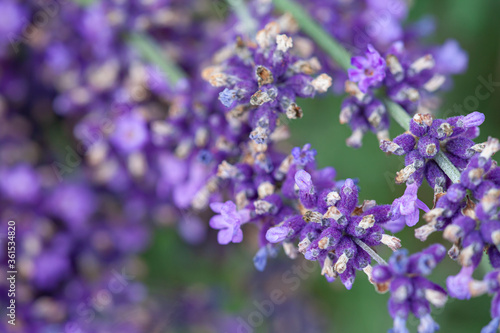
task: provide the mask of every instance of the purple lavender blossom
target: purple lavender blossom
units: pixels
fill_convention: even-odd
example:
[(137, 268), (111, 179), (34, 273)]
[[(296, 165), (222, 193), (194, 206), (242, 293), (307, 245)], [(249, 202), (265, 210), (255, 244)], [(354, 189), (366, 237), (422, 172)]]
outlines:
[(20, 164), (10, 168), (0, 169), (0, 190), (3, 195), (9, 199), (18, 202), (32, 203), (34, 201), (39, 198), (41, 187), (40, 180), (34, 169), (26, 164)]
[(250, 220), (250, 211), (245, 209), (238, 211), (236, 205), (230, 201), (223, 203), (214, 203), (210, 204), (211, 209), (216, 213), (220, 213), (210, 219), (210, 226), (215, 229), (219, 229), (218, 236), (218, 243), (224, 245), (230, 243), (230, 242), (237, 243), (241, 242), (243, 238), (243, 233), (240, 226)]
[(442, 151), (459, 170), (463, 170), (474, 154), (482, 150), (481, 145), (476, 145), (472, 140), (478, 135), (478, 127), (484, 120), (484, 115), (478, 112), (474, 112), (469, 115), (449, 118), (445, 120), (441, 119), (433, 119), (429, 114), (416, 114), (410, 122), (410, 134), (403, 134), (397, 137), (392, 141), (382, 140), (379, 147), (385, 152), (400, 155), (405, 155), (405, 168), (399, 172), (395, 182), (411, 184), (415, 182), (420, 185), (424, 176), (436, 193), (445, 190), (451, 185), (451, 181), (433, 160), (439, 151)]
[(421, 321), (418, 327), (418, 333), (429, 333), (437, 331), (440, 327), (434, 321), (430, 315), (430, 304), (440, 308), (446, 303), (447, 297), (446, 291), (438, 285), (431, 282), (423, 276), (429, 275), (437, 265), (446, 255), (446, 250), (441, 244), (435, 244), (418, 253), (408, 256), (408, 251), (404, 249), (396, 251), (391, 257), (387, 265), (378, 265), (373, 268), (372, 277), (375, 283), (382, 284), (389, 284), (389, 288), (391, 295), (388, 304), (389, 313), (394, 320), (394, 327), (390, 332), (408, 332), (406, 325), (407, 318), (410, 312)]
[(383, 243), (394, 249), (398, 248), (400, 243), (398, 239), (384, 234), (381, 226), (388, 221), (389, 205), (378, 206), (372, 201), (366, 201), (362, 206), (358, 206), (358, 190), (353, 180), (347, 179), (341, 188), (327, 187), (321, 182), (313, 180), (314, 176), (304, 170), (300, 170), (295, 173), (294, 178), (298, 188), (300, 201), (306, 210), (301, 219), (299, 215), (289, 219), (283, 223), (269, 229), (266, 234), (267, 240), (272, 243), (290, 241), (299, 235), (298, 251), (304, 254), (305, 258), (309, 260), (318, 260), (322, 267), (322, 273), (330, 283), (338, 276), (347, 289), (351, 289), (354, 282), (357, 270), (363, 270), (370, 278), (371, 268), (370, 263), (371, 259), (370, 254), (366, 249)]
[(295, 163), (304, 166), (309, 163), (314, 161), (317, 152), (315, 149), (311, 149), (311, 145), (309, 144), (305, 144), (302, 149), (298, 147), (293, 148), (291, 152), (291, 153), (294, 158)]
[(412, 227), (417, 224), (419, 217), (419, 210), (426, 212), (430, 211), (426, 204), (416, 197), (419, 186), (416, 182), (412, 184), (408, 185), (403, 196), (399, 198), (395, 199), (391, 207), (391, 220), (384, 225), (384, 228), (394, 233), (401, 231), (405, 225)]
[(230, 53), (221, 64), (206, 68), (202, 74), (203, 78), (215, 87), (225, 87), (218, 95), (220, 101), (227, 109), (242, 110), (249, 113), (251, 129), (250, 138), (259, 144), (269, 142), (270, 136), (274, 131), (276, 121), (280, 113), (284, 113), (290, 119), (302, 118), (303, 112), (296, 102), (296, 97), (307, 98), (314, 97), (316, 93), (325, 93), (331, 85), (331, 78), (325, 74), (321, 74), (315, 78), (310, 76), (319, 72), (321, 67), (317, 58), (304, 59), (294, 53), (293, 44), (293, 36), (286, 34), (276, 22), (268, 22), (263, 29), (258, 31), (255, 38), (255, 43), (248, 43), (238, 37), (237, 41), (228, 48)]
[(133, 152), (141, 148), (146, 143), (148, 136), (146, 125), (142, 118), (137, 115), (127, 115), (117, 119), (116, 122), (114, 131), (111, 136), (111, 140), (115, 146), (125, 153)]
[(385, 77), (386, 63), (377, 50), (375, 50), (373, 46), (369, 44), (365, 53), (365, 57), (359, 56), (354, 57), (351, 59), (351, 63), (355, 68), (348, 69), (349, 80), (358, 83), (359, 88), (363, 93), (367, 93), (369, 87), (375, 87), (383, 81)]

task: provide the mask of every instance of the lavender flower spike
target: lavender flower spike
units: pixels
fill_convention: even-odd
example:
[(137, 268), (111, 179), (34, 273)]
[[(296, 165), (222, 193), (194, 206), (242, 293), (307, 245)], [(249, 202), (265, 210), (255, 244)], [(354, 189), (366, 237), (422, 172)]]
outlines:
[(369, 44), (365, 53), (366, 57), (358, 56), (351, 58), (351, 64), (356, 67), (348, 69), (349, 81), (358, 82), (360, 91), (367, 94), (368, 88), (376, 85), (383, 81), (385, 77), (386, 62), (380, 54), (375, 50), (373, 46)]
[(447, 299), (446, 291), (441, 287), (425, 278), (446, 255), (446, 249), (441, 244), (434, 244), (420, 252), (409, 256), (407, 250), (404, 249), (396, 251), (389, 260), (388, 265), (381, 265), (373, 267), (372, 276), (373, 281), (377, 284), (390, 284), (390, 288), (391, 296), (388, 304), (389, 312), (394, 321), (394, 328), (388, 332), (398, 333), (409, 332), (406, 326), (406, 321), (410, 312), (421, 321), (417, 330), (420, 333), (431, 333), (436, 331), (440, 328), (434, 321), (430, 315), (430, 304), (439, 307), (443, 307)]
[(250, 220), (250, 210), (244, 209), (238, 211), (236, 206), (231, 200), (224, 203), (214, 203), (210, 204), (211, 209), (215, 212), (220, 214), (212, 217), (209, 223), (212, 228), (220, 230), (218, 234), (218, 243), (224, 245), (230, 243), (230, 242), (237, 243), (241, 242), (243, 238), (243, 234), (240, 226)]

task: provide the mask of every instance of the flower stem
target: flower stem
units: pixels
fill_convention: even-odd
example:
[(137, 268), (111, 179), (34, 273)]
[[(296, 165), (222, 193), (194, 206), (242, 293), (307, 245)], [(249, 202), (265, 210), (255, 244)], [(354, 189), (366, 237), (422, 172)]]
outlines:
[[(350, 60), (351, 56), (347, 50), (309, 16), (306, 10), (292, 0), (273, 0), (277, 8), (283, 11), (290, 12), (304, 32), (316, 42), (322, 49), (329, 54), (332, 59), (345, 69), (350, 68)], [(409, 129), (409, 125), (411, 118), (405, 110), (398, 104), (387, 98), (383, 98), (386, 106), (393, 119), (406, 131)], [(439, 166), (454, 183), (460, 182), (460, 173), (442, 151), (439, 151), (434, 159)]]
[(172, 85), (176, 85), (179, 80), (186, 78), (186, 74), (170, 59), (166, 53), (162, 51), (155, 41), (145, 34), (138, 33), (134, 33), (129, 36), (128, 41), (145, 59), (153, 64), (157, 65), (166, 76)]
[(409, 115), (399, 104), (395, 103), (388, 98), (383, 98), (384, 104), (385, 104), (388, 111), (392, 118), (406, 131), (408, 131), (411, 118)]
[(370, 247), (362, 241), (358, 239), (353, 237), (353, 241), (365, 251), (378, 263), (382, 265), (387, 265), (387, 262), (381, 257)]
[(457, 183), (460, 182), (460, 173), (453, 164), (448, 158), (442, 151), (441, 152), (440, 150), (434, 158), (435, 161), (447, 176), (451, 179), (453, 183)]
[(349, 52), (327, 32), (309, 16), (306, 10), (292, 0), (273, 0), (275, 7), (284, 12), (290, 12), (304, 32), (308, 35), (339, 65), (346, 71), (351, 65), (351, 56)]

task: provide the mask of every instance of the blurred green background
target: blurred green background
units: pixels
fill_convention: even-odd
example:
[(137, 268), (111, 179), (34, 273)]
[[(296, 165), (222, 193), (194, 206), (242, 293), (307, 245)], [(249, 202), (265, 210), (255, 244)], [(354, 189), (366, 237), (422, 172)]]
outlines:
[[(244, 246), (232, 244), (224, 247), (217, 245), (215, 233), (211, 232), (206, 242), (196, 247), (185, 244), (173, 230), (161, 230), (156, 233), (154, 244), (144, 256), (149, 265), (149, 284), (153, 293), (159, 293), (172, 301), (181, 298), (184, 291), (215, 290), (212, 305), (221, 313), (246, 320), (257, 308), (254, 303), (269, 299), (272, 290), (279, 289), (285, 294), (286, 302), (275, 306), (270, 316), (263, 316), (265, 322), (254, 329), (257, 332), (384, 332), (392, 326), (392, 321), (386, 309), (387, 295), (378, 295), (363, 274), (359, 274), (352, 290), (348, 292), (338, 281), (329, 285), (321, 275), (319, 267), (302, 279), (296, 291), (293, 283), (283, 283), (283, 274), (290, 273), (294, 265), (302, 265), (301, 260), (291, 261), (281, 254), (269, 264), (265, 272), (259, 273), (253, 268), (252, 258), (257, 250), (254, 231), (250, 225), (245, 231)], [(484, 100), (478, 100), (478, 107), (473, 110), (463, 103), (468, 96), (475, 96), (476, 89), (481, 83), (478, 77), (500, 82), (500, 19), (500, 0), (419, 0), (414, 2), (409, 22), (431, 13), (436, 19), (436, 33), (429, 38), (429, 42), (441, 43), (450, 38), (457, 39), (469, 55), (469, 66), (466, 74), (454, 77), (454, 88), (443, 95), (442, 113), (454, 109), (454, 104), (463, 105), (464, 112), (479, 111), (486, 114), (486, 123), (482, 126), (479, 141), (484, 141), (489, 135), (500, 137), (500, 86)], [(308, 142), (319, 151), (317, 158), (320, 167), (333, 166), (337, 169), (339, 179), (360, 178), (361, 199), (375, 199), (380, 203), (389, 203), (404, 192), (404, 187), (393, 184), (393, 174), (401, 168), (401, 160), (394, 156), (387, 156), (378, 149), (378, 142), (373, 134), (367, 134), (361, 149), (355, 150), (347, 147), (344, 142), (351, 130), (337, 121), (342, 97), (328, 97), (323, 99), (305, 100), (300, 103), (304, 110), (304, 118), (291, 123), (293, 145), (300, 146)], [(433, 310), (433, 317), (441, 325), (441, 332), (477, 332), (490, 321), (489, 312), (491, 297), (483, 296), (469, 301), (450, 300), (444, 310)], [(165, 328), (171, 322), (178, 322), (181, 332), (212, 332), (210, 326), (193, 320), (183, 322), (180, 308), (177, 312), (175, 308), (165, 316)], [(442, 242), (441, 235), (434, 235), (424, 244), (414, 239), (413, 230), (409, 228), (399, 234), (405, 248), (416, 251), (434, 242)], [(446, 275), (455, 275), (459, 270), (459, 266), (447, 258), (435, 271), (431, 278), (444, 287)], [(428, 205), (432, 205), (432, 190), (424, 185), (419, 194)], [(419, 321), (409, 319), (410, 331), (415, 332)], [(401, 132), (394, 123), (390, 131), (393, 137)], [(226, 332), (247, 332), (243, 327), (238, 331), (234, 327)], [(382, 250), (381, 255), (388, 258), (390, 251)], [(478, 268), (478, 279), (485, 272)], [(298, 276), (292, 271), (291, 276)]]

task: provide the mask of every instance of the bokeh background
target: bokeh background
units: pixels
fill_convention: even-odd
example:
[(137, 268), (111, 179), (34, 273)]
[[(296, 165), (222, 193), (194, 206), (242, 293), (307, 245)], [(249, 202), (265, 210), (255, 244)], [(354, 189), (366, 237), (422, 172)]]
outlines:
[[(217, 245), (215, 232), (210, 232), (207, 241), (194, 247), (181, 240), (174, 229), (157, 230), (152, 247), (143, 256), (149, 267), (148, 282), (153, 294), (163, 295), (168, 301), (168, 309), (164, 317), (165, 323), (174, 323), (183, 332), (210, 332), (212, 321), (228, 321), (228, 332), (234, 332), (234, 322), (239, 332), (249, 332), (243, 321), (255, 324), (255, 332), (374, 332), (385, 331), (393, 325), (386, 309), (387, 295), (378, 295), (365, 277), (360, 275), (349, 293), (338, 281), (329, 285), (321, 275), (319, 266), (312, 268), (300, 260), (292, 261), (281, 254), (269, 264), (262, 274), (253, 268), (252, 257), (258, 248), (250, 226), (245, 231), (245, 245), (232, 244), (227, 246)], [(479, 141), (484, 141), (489, 135), (500, 137), (500, 19), (500, 2), (495, 0), (419, 0), (414, 2), (409, 21), (415, 21), (427, 15), (434, 18), (436, 32), (430, 36), (430, 41), (441, 43), (450, 38), (456, 39), (469, 55), (469, 66), (466, 74), (454, 77), (454, 85), (443, 97), (441, 112), (449, 116), (477, 111), (486, 113), (486, 122), (482, 126)], [(387, 156), (378, 149), (378, 143), (374, 135), (368, 134), (361, 149), (348, 148), (344, 143), (351, 131), (348, 127), (339, 124), (338, 117), (341, 98), (332, 96), (327, 98), (300, 101), (305, 117), (291, 123), (292, 145), (299, 146), (309, 142), (318, 150), (317, 159), (320, 167), (335, 166), (339, 178), (359, 178), (361, 187), (360, 199), (375, 199), (381, 203), (389, 203), (404, 192), (404, 186), (394, 185), (393, 174), (401, 168), (401, 160), (394, 156)], [(490, 297), (483, 296), (469, 301), (450, 300), (444, 309), (435, 309), (432, 314), (444, 332), (477, 332), (489, 322)], [(459, 266), (447, 258), (430, 277), (443, 286), (447, 275), (455, 275), (459, 270)], [(400, 233), (404, 246), (412, 251), (417, 251), (426, 245), (413, 238), (413, 230), (409, 228)], [(476, 88), (483, 85), (481, 77), (487, 81), (491, 77), (492, 81), (499, 82), (487, 98), (476, 98)], [(269, 311), (265, 306), (276, 289), (282, 291), (284, 302)], [(426, 203), (432, 204), (431, 188), (423, 186), (419, 194)], [(409, 319), (410, 331), (415, 331), (419, 321)], [(439, 234), (428, 239), (427, 243), (442, 242)], [(399, 134), (401, 129), (393, 123), (391, 136)], [(391, 253), (382, 250), (381, 255), (387, 258)], [(485, 88), (481, 88), (480, 93), (488, 92)]]

